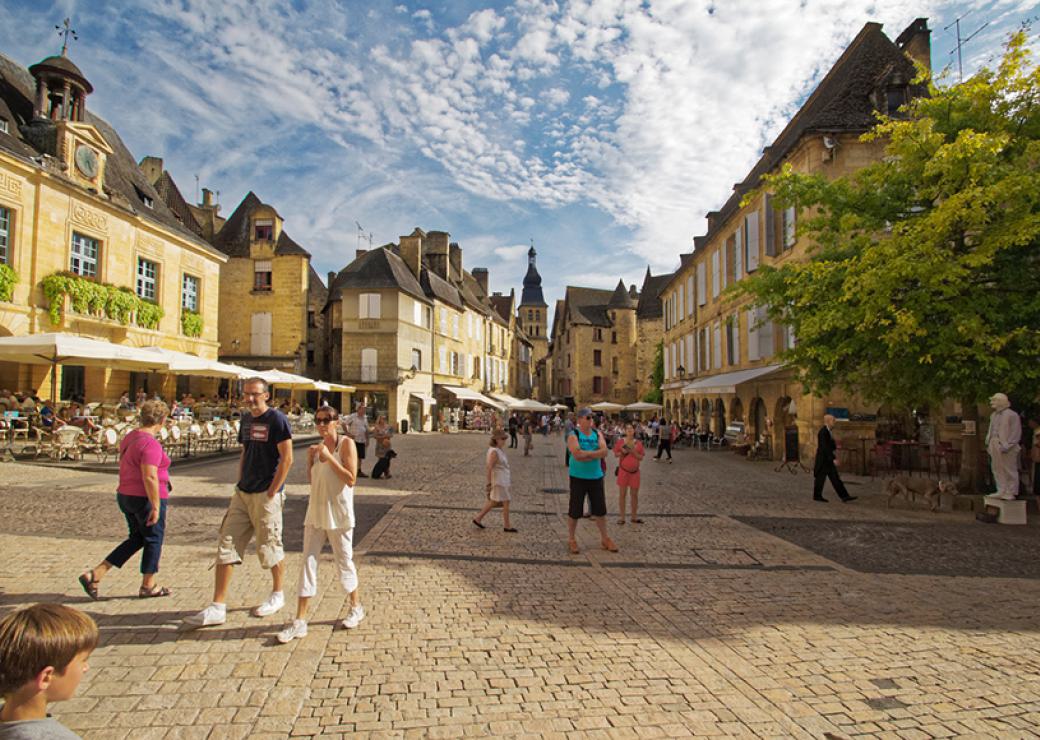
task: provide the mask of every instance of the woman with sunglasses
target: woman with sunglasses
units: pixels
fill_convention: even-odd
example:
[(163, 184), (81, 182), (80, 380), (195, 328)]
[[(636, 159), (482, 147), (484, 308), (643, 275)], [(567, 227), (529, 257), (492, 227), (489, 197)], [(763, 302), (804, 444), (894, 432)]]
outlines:
[(322, 440), (308, 449), (308, 471), (310, 494), (304, 523), (303, 556), (296, 619), (277, 636), (278, 642), (285, 643), (307, 635), (307, 606), (317, 590), (317, 562), (326, 539), (330, 542), (343, 588), (349, 594), (350, 611), (342, 623), (346, 629), (356, 628), (366, 615), (359, 598), (357, 570), (352, 558), (352, 540), (355, 521), (353, 499), (353, 487), (357, 479), (358, 461), (357, 449), (353, 440), (338, 433), (338, 413), (334, 408), (326, 406), (319, 409), (315, 416), (315, 423)]

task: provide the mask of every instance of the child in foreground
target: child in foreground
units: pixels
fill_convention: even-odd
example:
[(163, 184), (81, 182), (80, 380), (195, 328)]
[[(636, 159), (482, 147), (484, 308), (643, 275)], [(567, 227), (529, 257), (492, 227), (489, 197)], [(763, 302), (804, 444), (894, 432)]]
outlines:
[(0, 621), (0, 692), (4, 702), (0, 709), (0, 740), (76, 739), (80, 737), (47, 715), (48, 703), (70, 699), (74, 695), (88, 667), (87, 659), (97, 645), (99, 634), (95, 622), (81, 611), (58, 604), (37, 604), (5, 615)]

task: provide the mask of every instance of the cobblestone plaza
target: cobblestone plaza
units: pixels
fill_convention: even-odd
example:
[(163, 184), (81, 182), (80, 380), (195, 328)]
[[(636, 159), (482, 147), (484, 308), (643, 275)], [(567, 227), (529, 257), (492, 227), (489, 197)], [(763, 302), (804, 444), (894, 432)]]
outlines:
[[(201, 738), (547, 736), (670, 737), (697, 735), (783, 737), (1036, 737), (1040, 723), (1040, 571), (1036, 528), (976, 524), (968, 512), (930, 513), (922, 508), (887, 507), (879, 481), (849, 476), (856, 503), (812, 503), (810, 479), (726, 453), (678, 449), (673, 464), (644, 462), (640, 525), (617, 526), (614, 488), (608, 481), (609, 528), (621, 551), (604, 553), (591, 523), (579, 523), (580, 556), (567, 552), (562, 439), (537, 437), (531, 458), (511, 452), (515, 535), (503, 533), (495, 511), (480, 531), (469, 522), (482, 501), (485, 435), (400, 435), (392, 481), (363, 481), (358, 490), (357, 558), (367, 619), (353, 632), (337, 627), (347, 602), (325, 553), (308, 637), (280, 646), (273, 640), (293, 608), (263, 620), (248, 611), (267, 594), (269, 578), (252, 558), (234, 575), (226, 625), (194, 631), (179, 629), (181, 619), (210, 601), (216, 533), (237, 471), (237, 458), (176, 466), (160, 582), (174, 589), (171, 598), (138, 600), (136, 560), (105, 578), (98, 603), (87, 600), (75, 580), (82, 568), (101, 559), (125, 531), (115, 503), (113, 474), (15, 464), (0, 466), (0, 606), (3, 610), (40, 601), (59, 601), (84, 609), (98, 622), (103, 638), (76, 698), (53, 706), (55, 717), (87, 738)], [(294, 602), (307, 488), (299, 449), (286, 505), (287, 601)]]

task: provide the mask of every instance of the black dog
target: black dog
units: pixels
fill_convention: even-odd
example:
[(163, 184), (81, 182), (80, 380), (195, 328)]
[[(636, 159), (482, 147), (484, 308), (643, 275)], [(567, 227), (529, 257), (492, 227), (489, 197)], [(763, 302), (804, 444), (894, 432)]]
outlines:
[(397, 457), (397, 453), (391, 449), (382, 457), (378, 460), (372, 471), (371, 476), (372, 479), (378, 479), (382, 477), (391, 478), (390, 471), (390, 465), (391, 459)]

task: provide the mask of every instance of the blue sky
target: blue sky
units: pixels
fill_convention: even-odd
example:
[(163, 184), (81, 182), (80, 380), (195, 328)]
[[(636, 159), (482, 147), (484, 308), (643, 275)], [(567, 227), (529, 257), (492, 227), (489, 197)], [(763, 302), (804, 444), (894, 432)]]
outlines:
[(80, 37), (69, 53), (96, 88), (87, 105), (114, 125), (137, 158), (160, 155), (188, 198), (194, 197), (196, 174), (202, 186), (217, 190), (226, 216), (250, 189), (280, 210), (289, 233), (312, 253), (319, 274), (339, 269), (355, 256), (358, 222), (379, 246), (415, 228), (447, 231), (463, 246), (465, 266), (488, 266), (493, 290), (520, 289), (528, 244), (534, 239), (548, 302), (560, 297), (565, 284), (613, 287), (619, 278), (640, 282), (648, 264), (655, 274), (671, 270), (705, 226), (704, 213), (719, 207), (865, 22), (879, 21), (892, 39), (917, 16), (930, 18), (934, 69), (954, 61), (955, 36), (942, 28), (961, 15), (963, 36), (990, 22), (964, 50), (965, 73), (995, 58), (1007, 33), (1040, 13), (1036, 0), (921, 0), (522, 0), (516, 3), (285, 0), (1, 0), (0, 51), (27, 66), (61, 49), (53, 26), (70, 14)]

